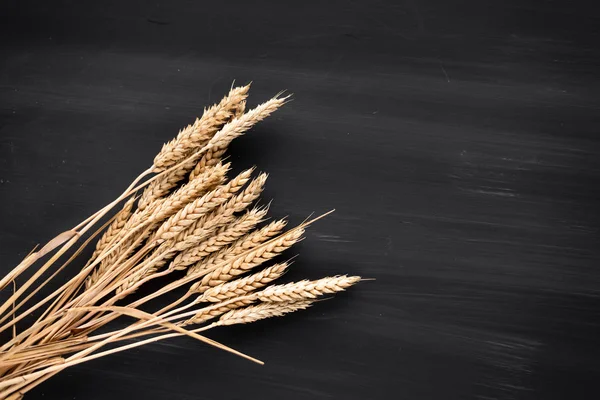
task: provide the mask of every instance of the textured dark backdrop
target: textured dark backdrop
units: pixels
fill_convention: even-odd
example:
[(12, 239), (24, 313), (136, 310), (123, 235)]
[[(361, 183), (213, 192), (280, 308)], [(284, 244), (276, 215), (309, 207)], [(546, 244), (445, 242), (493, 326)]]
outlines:
[(185, 338), (157, 344), (69, 369), (32, 392), (28, 399), (197, 399), (310, 399), (314, 398), (375, 399), (504, 399), (599, 398), (599, 265), (600, 99), (599, 13), (584, 2), (536, 1), (302, 1), (298, 2), (100, 1), (3, 1), (0, 6), (0, 255), (3, 274), (33, 246), (70, 227), (106, 203), (148, 164), (160, 145), (226, 92), (232, 82), (254, 81), (250, 103), (255, 104), (286, 87), (297, 99), (232, 146), (232, 158), (237, 167), (255, 165), (271, 174), (265, 198), (274, 198), (273, 214), (299, 221), (311, 212), (338, 211), (309, 230), (307, 240), (290, 254), (301, 253), (289, 278), (348, 272), (378, 278), (307, 312), (282, 319), (214, 332), (211, 336), (267, 362), (263, 368)]

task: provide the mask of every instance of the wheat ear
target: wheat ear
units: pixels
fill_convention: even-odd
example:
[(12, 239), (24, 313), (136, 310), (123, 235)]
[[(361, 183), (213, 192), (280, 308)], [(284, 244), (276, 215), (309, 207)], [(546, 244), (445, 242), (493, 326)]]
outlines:
[(245, 102), (249, 89), (249, 85), (242, 87), (238, 87), (231, 90), (229, 94), (222, 99), (220, 103), (205, 110), (202, 117), (193, 124), (180, 131), (176, 138), (165, 144), (154, 160), (154, 168), (157, 173), (178, 163), (184, 159), (189, 155), (191, 151), (203, 145), (233, 116), (239, 115), (240, 111), (245, 106)]
[(203, 172), (205, 168), (214, 165), (220, 161), (220, 157), (223, 155), (231, 141), (245, 132), (252, 126), (270, 115), (285, 103), (289, 96), (281, 98), (274, 98), (260, 105), (235, 119), (223, 127), (211, 140), (205, 148), (204, 153), (190, 175), (190, 179)]
[(325, 294), (331, 294), (342, 291), (359, 282), (361, 278), (357, 276), (352, 276), (340, 275), (342, 276), (327, 277), (312, 281), (305, 280), (281, 285), (274, 285), (254, 294), (255, 296), (263, 302), (281, 302), (298, 301), (310, 299), (314, 299)]
[(206, 290), (197, 300), (197, 302), (221, 302), (236, 297), (243, 296), (268, 284), (277, 279), (284, 274), (288, 267), (287, 263), (276, 264), (261, 271), (255, 274), (229, 282), (224, 283)]
[(232, 310), (221, 316), (219, 320), (213, 325), (218, 326), (240, 324), (245, 324), (272, 317), (277, 317), (300, 310), (308, 309), (314, 301), (299, 301), (297, 302), (275, 303), (266, 303), (250, 306), (245, 308)]

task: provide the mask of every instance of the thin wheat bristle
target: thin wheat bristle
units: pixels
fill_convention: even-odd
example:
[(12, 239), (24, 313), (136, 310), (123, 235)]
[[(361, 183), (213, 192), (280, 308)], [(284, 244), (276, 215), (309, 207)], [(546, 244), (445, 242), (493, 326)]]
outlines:
[(238, 256), (243, 253), (256, 247), (279, 234), (284, 229), (288, 222), (284, 220), (279, 220), (271, 223), (254, 232), (248, 234), (236, 241), (228, 247), (222, 249), (201, 262), (189, 268), (187, 274), (190, 275), (198, 273), (202, 270), (211, 268), (217, 265), (230, 260)]
[(308, 309), (312, 305), (313, 301), (297, 301), (299, 302), (275, 303), (267, 303), (250, 306), (245, 308), (232, 310), (221, 316), (215, 325), (224, 325), (245, 324), (272, 317), (277, 317), (300, 310)]
[(180, 270), (185, 268), (205, 258), (238, 239), (259, 224), (266, 214), (267, 210), (253, 209), (237, 219), (233, 222), (218, 229), (215, 235), (203, 241), (197, 246), (187, 250), (181, 253), (175, 257), (170, 268)]
[(304, 232), (303, 228), (297, 228), (282, 235), (267, 245), (250, 252), (245, 256), (236, 258), (207, 274), (200, 281), (193, 284), (190, 289), (190, 292), (198, 293), (204, 288), (213, 287), (229, 281), (234, 277), (240, 275), (265, 262), (275, 257), (292, 246), (300, 240)]
[(249, 86), (233, 88), (228, 95), (223, 98), (220, 103), (205, 110), (202, 117), (198, 119), (192, 124), (180, 131), (176, 138), (165, 144), (154, 160), (154, 169), (157, 173), (178, 163), (184, 159), (195, 149), (203, 145), (212, 138), (217, 131), (234, 116), (239, 115), (240, 109), (245, 106), (245, 100), (249, 90)]
[(288, 268), (289, 264), (286, 263), (276, 264), (261, 271), (255, 274), (229, 282), (210, 288), (206, 288), (205, 292), (202, 287), (198, 290), (204, 293), (196, 300), (199, 302), (218, 302), (227, 300), (231, 298), (242, 296), (267, 285), (282, 276)]
[(359, 282), (361, 278), (357, 276), (350, 276), (342, 275), (340, 276), (328, 277), (312, 281), (305, 280), (281, 285), (277, 285), (271, 286), (255, 294), (257, 298), (264, 302), (282, 302), (297, 301), (309, 299), (314, 299), (325, 294), (331, 294), (342, 291)]

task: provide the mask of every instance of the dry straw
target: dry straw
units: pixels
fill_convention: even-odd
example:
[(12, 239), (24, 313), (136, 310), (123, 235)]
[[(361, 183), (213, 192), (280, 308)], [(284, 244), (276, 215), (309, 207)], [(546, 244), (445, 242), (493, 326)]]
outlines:
[[(253, 206), (262, 192), (267, 179), (266, 173), (255, 175), (253, 167), (229, 179), (230, 164), (223, 164), (222, 158), (231, 141), (284, 105), (289, 97), (277, 96), (246, 112), (249, 86), (234, 87), (219, 103), (204, 110), (203, 115), (163, 146), (150, 167), (134, 180), (128, 188), (112, 202), (68, 231), (62, 233), (39, 250), (34, 251), (0, 281), (0, 289), (14, 290), (6, 302), (0, 305), (0, 331), (12, 331), (13, 336), (0, 347), (0, 399), (18, 399), (30, 390), (64, 369), (93, 359), (176, 336), (186, 335), (256, 362), (262, 362), (202, 336), (201, 332), (220, 326), (248, 323), (308, 308), (321, 296), (343, 291), (359, 281), (359, 277), (337, 276), (316, 280), (273, 285), (291, 266), (286, 262), (270, 263), (278, 256), (302, 239), (306, 227), (321, 217), (303, 223), (285, 232), (286, 220), (277, 220), (260, 226), (267, 218), (268, 207)], [(148, 302), (180, 288), (187, 288), (186, 294), (178, 300), (150, 313), (139, 309)], [(72, 261), (99, 235), (92, 256), (83, 267), (65, 278)], [(147, 283), (158, 279), (159, 289), (133, 300), (129, 296)], [(138, 320), (123, 328), (111, 330), (112, 322), (125, 314)], [(121, 209), (103, 226), (97, 227), (102, 219), (122, 203)], [(15, 280), (29, 268), (34, 271), (16, 287)], [(39, 299), (38, 290), (52, 286), (51, 295)], [(65, 261), (62, 256), (73, 249), (71, 258)], [(42, 257), (52, 253), (47, 262), (39, 262)], [(101, 327), (104, 333), (95, 333)], [(14, 330), (19, 321), (19, 331)]]

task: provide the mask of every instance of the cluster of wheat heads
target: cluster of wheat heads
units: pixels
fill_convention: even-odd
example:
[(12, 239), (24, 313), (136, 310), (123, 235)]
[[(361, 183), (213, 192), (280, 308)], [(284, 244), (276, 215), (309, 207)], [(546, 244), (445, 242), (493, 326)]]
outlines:
[[(0, 399), (18, 399), (31, 389), (65, 368), (116, 352), (177, 336), (186, 335), (259, 363), (259, 361), (199, 334), (217, 326), (248, 323), (305, 309), (321, 296), (343, 291), (361, 279), (345, 275), (285, 284), (273, 283), (287, 271), (290, 262), (268, 262), (302, 239), (305, 229), (314, 219), (287, 230), (285, 220), (265, 222), (269, 206), (254, 206), (267, 180), (267, 174), (256, 174), (250, 169), (228, 178), (230, 164), (225, 162), (224, 154), (230, 142), (285, 104), (288, 98), (279, 95), (247, 111), (245, 105), (250, 86), (234, 87), (219, 103), (204, 110), (203, 115), (163, 146), (149, 169), (140, 174), (118, 198), (70, 230), (59, 235), (40, 249), (31, 253), (0, 282), (0, 290), (10, 291), (12, 296), (0, 306), (0, 330), (13, 333), (0, 349)], [(41, 301), (34, 296), (63, 270), (99, 234), (93, 254), (85, 266)], [(149, 312), (140, 307), (167, 293), (185, 293), (165, 307)], [(130, 296), (143, 285), (158, 278), (159, 289), (142, 296)], [(130, 325), (111, 330), (110, 323), (122, 316), (134, 317)], [(121, 207), (104, 226), (98, 227), (112, 209)], [(15, 280), (35, 263), (28, 276), (17, 284)]]

